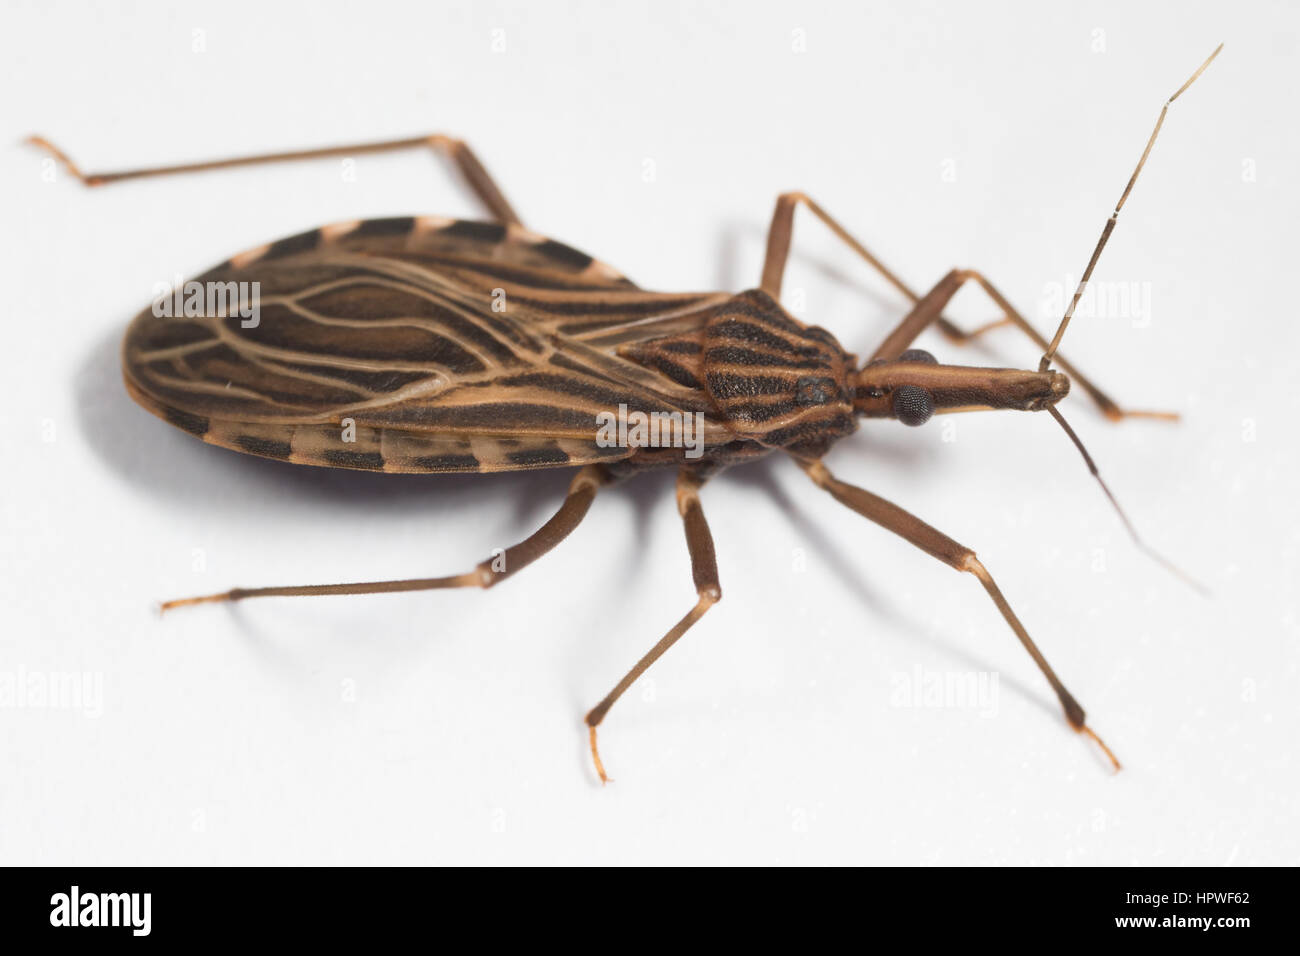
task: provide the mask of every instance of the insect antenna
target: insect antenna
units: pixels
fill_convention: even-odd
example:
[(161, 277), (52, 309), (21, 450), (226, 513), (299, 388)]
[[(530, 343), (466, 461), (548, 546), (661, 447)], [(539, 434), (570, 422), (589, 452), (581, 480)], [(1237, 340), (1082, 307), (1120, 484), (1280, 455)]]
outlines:
[(1094, 250), (1055, 334), (1040, 361), (1039, 372), (1048, 370), (1077, 305), (1081, 298), (1095, 266), (1117, 222), (1118, 216), (1135, 184), (1160, 131), (1170, 105), (1198, 79), (1223, 48), (1222, 42), (1186, 82), (1168, 99), (1162, 108), (1145, 148), (1112, 214), (1106, 223)]
[(1048, 405), (1047, 409), (1062, 428), (1081, 454), (1091, 474), (1095, 478), (1137, 547), (1146, 554), (1203, 596), (1209, 597), (1209, 590), (1143, 541), (1101, 475), (1093, 459), (1080, 439), (1056, 407)]

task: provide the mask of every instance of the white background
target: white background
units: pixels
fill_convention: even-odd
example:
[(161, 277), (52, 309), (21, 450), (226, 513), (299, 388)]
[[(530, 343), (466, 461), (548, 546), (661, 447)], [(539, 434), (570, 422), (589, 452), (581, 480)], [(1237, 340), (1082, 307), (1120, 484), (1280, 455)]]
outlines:
[[(1297, 792), (1296, 429), (1297, 12), (1284, 4), (856, 4), (654, 3), (610, 13), (604, 4), (70, 5), (6, 1), (0, 31), (4, 402), (1, 676), (87, 672), (102, 676), (102, 713), (41, 707), (21, 692), (0, 710), (0, 859), (7, 863), (698, 862), (783, 863), (1251, 864), (1300, 862)], [(614, 784), (601, 788), (589, 764), (581, 717), (694, 600), (669, 474), (649, 476), (599, 497), (586, 523), (552, 556), (495, 591), (268, 601), (155, 615), (156, 600), (245, 586), (454, 574), (532, 531), (559, 504), (567, 472), (487, 478), (394, 477), (292, 467), (206, 446), (133, 406), (119, 382), (118, 337), (158, 283), (197, 273), (237, 251), (326, 222), (395, 214), (481, 214), (447, 169), (423, 153), (360, 159), (351, 183), (333, 160), (81, 189), (18, 140), (41, 131), (95, 171), (444, 131), (469, 139), (531, 227), (598, 255), (651, 289), (747, 288), (757, 283), (770, 205), (781, 190), (806, 189), (918, 288), (958, 265), (982, 269), (1046, 331), (1049, 291), (1077, 277), (1165, 99), (1221, 40), (1225, 53), (1175, 107), (1097, 272), (1098, 282), (1138, 284), (1150, 312), (1079, 318), (1063, 350), (1123, 403), (1182, 410), (1183, 424), (1105, 423), (1078, 389), (1064, 407), (1141, 530), (1214, 590), (1205, 601), (1135, 550), (1071, 447), (1047, 417), (1007, 412), (938, 419), (918, 430), (872, 421), (829, 456), (838, 473), (890, 497), (976, 549), (1126, 769), (1117, 777), (1065, 723), (1049, 690), (977, 584), (841, 508), (780, 459), (726, 474), (705, 489), (726, 598), (610, 713), (601, 736)], [(810, 219), (799, 219), (788, 289), (853, 351), (869, 352), (906, 304)], [(976, 349), (923, 339), (943, 360), (1036, 368), (1034, 346), (1005, 329)], [(905, 706), (931, 675), (998, 679), (990, 706)], [(951, 313), (970, 324), (994, 315), (974, 290)]]

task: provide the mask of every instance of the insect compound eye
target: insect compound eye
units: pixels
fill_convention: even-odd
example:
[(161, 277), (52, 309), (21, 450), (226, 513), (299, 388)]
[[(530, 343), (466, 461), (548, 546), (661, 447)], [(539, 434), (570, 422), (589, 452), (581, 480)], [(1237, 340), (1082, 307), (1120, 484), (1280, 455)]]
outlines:
[(935, 408), (933, 399), (929, 392), (918, 386), (904, 385), (896, 388), (893, 392), (892, 406), (895, 417), (904, 424), (913, 427), (921, 425), (930, 419)]
[(827, 403), (829, 399), (829, 393), (826, 387), (826, 380), (815, 376), (804, 376), (797, 381), (796, 386), (795, 401), (802, 406), (813, 406)]
[(897, 361), (915, 362), (929, 364), (938, 364), (937, 360), (932, 354), (925, 350), (921, 349), (908, 349), (901, 353)]

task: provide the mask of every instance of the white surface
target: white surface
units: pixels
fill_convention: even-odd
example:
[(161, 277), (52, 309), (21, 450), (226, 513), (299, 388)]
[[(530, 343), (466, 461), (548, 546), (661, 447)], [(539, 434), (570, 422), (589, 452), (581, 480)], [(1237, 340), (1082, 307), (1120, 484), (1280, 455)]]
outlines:
[[(1297, 136), (1292, 107), (1300, 16), (1280, 4), (1076, 4), (1072, 13), (1038, 5), (656, 4), (615, 16), (599, 4), (293, 6), (220, 2), (190, 9), (6, 4), (1, 32), (5, 391), (0, 672), (101, 674), (103, 711), (0, 708), (0, 861), (19, 863), (466, 862), (1297, 863), (1296, 368)], [(648, 288), (742, 288), (756, 284), (770, 206), (781, 189), (805, 188), (919, 288), (956, 265), (982, 268), (1045, 330), (1044, 289), (1078, 275), (1164, 100), (1220, 40), (1225, 53), (1176, 106), (1096, 275), (1150, 291), (1150, 322), (1095, 317), (1076, 321), (1063, 350), (1123, 402), (1185, 411), (1183, 425), (1106, 424), (1077, 390), (1064, 407), (1142, 531), (1214, 589), (1203, 601), (1133, 549), (1073, 450), (1044, 415), (963, 415), (946, 443), (941, 418), (918, 430), (871, 422), (832, 454), (831, 465), (975, 547), (1127, 770), (1115, 777), (1065, 724), (1047, 687), (979, 587), (817, 493), (790, 463), (776, 460), (723, 476), (705, 491), (726, 597), (613, 711), (601, 734), (614, 785), (601, 789), (589, 766), (581, 716), (694, 600), (668, 474), (599, 497), (587, 522), (551, 557), (494, 592), (260, 601), (155, 616), (156, 599), (244, 586), (456, 573), (534, 529), (560, 500), (567, 474), (454, 479), (373, 476), (283, 466), (206, 446), (135, 408), (119, 384), (119, 333), (160, 282), (196, 273), (237, 251), (325, 222), (397, 213), (478, 214), (447, 170), (420, 153), (359, 160), (357, 182), (343, 182), (335, 161), (133, 183), (96, 191), (41, 180), (41, 156), (15, 143), (29, 131), (49, 134), (87, 168), (100, 170), (447, 130), (471, 140), (530, 226), (609, 260)], [(805, 315), (866, 352), (904, 312), (901, 300), (808, 218), (799, 220), (788, 288), (806, 295)], [(915, 673), (998, 675), (994, 710), (898, 706)], [(1003, 330), (981, 351), (923, 339), (943, 360), (1034, 367), (1039, 353)], [(953, 312), (968, 323), (992, 316), (977, 292), (962, 293)]]

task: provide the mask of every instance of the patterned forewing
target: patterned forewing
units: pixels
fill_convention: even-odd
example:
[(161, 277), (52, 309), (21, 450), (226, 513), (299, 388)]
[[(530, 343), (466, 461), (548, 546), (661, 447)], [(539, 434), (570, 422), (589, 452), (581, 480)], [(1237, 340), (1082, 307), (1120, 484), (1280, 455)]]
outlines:
[[(698, 390), (617, 354), (626, 344), (699, 328), (726, 295), (646, 293), (614, 270), (577, 250), (513, 226), (440, 219), (406, 218), (344, 224), (303, 233), (229, 260), (185, 288), (203, 295), (216, 284), (243, 291), (256, 315), (234, 309), (189, 309), (197, 314), (159, 316), (152, 306), (133, 321), (123, 345), (127, 389), (144, 407), (216, 445), (301, 463), (404, 472), (491, 471), (616, 461), (633, 450), (597, 442), (598, 414), (624, 409), (686, 414), (708, 410), (708, 399)], [(706, 422), (705, 443), (725, 443), (731, 437), (719, 424)]]

